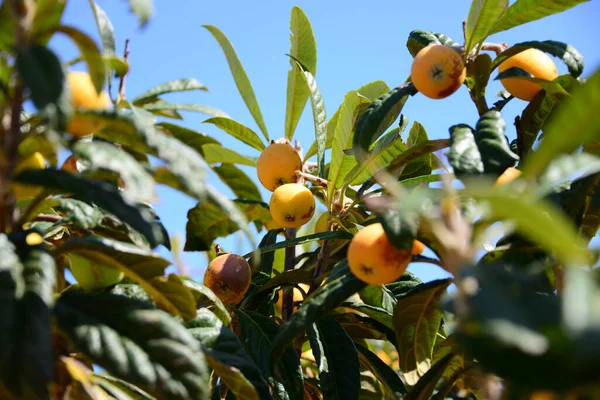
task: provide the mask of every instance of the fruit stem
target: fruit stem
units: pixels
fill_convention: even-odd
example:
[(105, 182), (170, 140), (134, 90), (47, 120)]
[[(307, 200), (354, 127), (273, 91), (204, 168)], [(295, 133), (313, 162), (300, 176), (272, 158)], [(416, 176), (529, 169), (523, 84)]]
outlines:
[(299, 170), (296, 170), (295, 173), (297, 176), (302, 178), (307, 181), (326, 187), (328, 186), (328, 182), (326, 179), (318, 177), (308, 173), (305, 173)]
[(309, 295), (315, 290), (319, 287), (322, 281), (325, 267), (328, 263), (330, 254), (330, 240), (324, 240), (318, 255), (317, 258), (317, 263), (315, 269), (313, 273), (313, 279), (310, 287), (307, 294)]
[(215, 244), (214, 248), (215, 250), (216, 255), (219, 256), (226, 254), (227, 254), (227, 252), (223, 250), (221, 246), (219, 244)]
[[(125, 85), (127, 73), (120, 77), (119, 88), (119, 93), (118, 91), (117, 105), (120, 101), (125, 99)], [(127, 64), (130, 51), (129, 53), (129, 39), (125, 39), (124, 59)]]
[[(291, 315), (293, 311), (293, 286), (287, 286), (283, 288), (282, 315), (283, 320), (287, 321)], [(295, 265), (295, 246), (290, 246), (285, 248), (285, 252), (284, 271), (289, 271), (294, 269)], [(297, 233), (297, 229), (293, 228), (285, 228), (286, 240), (291, 240), (295, 238)]]

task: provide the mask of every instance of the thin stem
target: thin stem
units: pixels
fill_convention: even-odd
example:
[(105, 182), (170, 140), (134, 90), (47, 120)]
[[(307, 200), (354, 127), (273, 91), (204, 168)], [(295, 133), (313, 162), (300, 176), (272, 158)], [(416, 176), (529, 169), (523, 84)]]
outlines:
[[(124, 74), (120, 79), (118, 96), (117, 101), (117, 105), (120, 101), (125, 99), (125, 86), (126, 78), (127, 74)], [(129, 39), (126, 39), (125, 41), (124, 58), (125, 62), (128, 62), (129, 53)]]
[[(284, 287), (283, 290), (282, 313), (283, 320), (287, 321), (293, 312), (293, 286), (289, 287)], [(285, 248), (285, 252), (284, 271), (289, 271), (294, 269), (295, 265), (295, 246), (290, 246)], [(291, 240), (296, 237), (297, 231), (295, 228), (287, 228), (285, 231), (287, 240)]]
[(314, 271), (313, 272), (313, 278), (312, 283), (307, 294), (311, 293), (319, 287), (322, 281), (324, 272), (330, 257), (330, 247), (331, 245), (329, 240), (324, 240), (318, 255), (317, 259), (317, 263)]
[(328, 183), (329, 182), (325, 179), (315, 176), (311, 174), (305, 173), (299, 170), (296, 170), (295, 173), (297, 176), (302, 178), (306, 181), (308, 181), (322, 186), (327, 187)]

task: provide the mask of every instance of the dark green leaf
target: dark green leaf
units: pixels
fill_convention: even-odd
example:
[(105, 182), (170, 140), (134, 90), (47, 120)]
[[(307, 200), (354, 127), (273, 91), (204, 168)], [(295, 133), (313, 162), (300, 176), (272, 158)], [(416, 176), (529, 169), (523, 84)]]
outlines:
[(343, 307), (352, 309), (358, 311), (363, 314), (382, 324), (382, 325), (391, 330), (394, 330), (392, 319), (393, 316), (392, 313), (382, 308), (365, 304), (359, 303), (344, 302), (341, 306)]
[(128, 396), (115, 399), (117, 400), (156, 400), (156, 398), (143, 391), (134, 385), (121, 379), (116, 378), (105, 373), (101, 374), (92, 373), (92, 381), (114, 396), (115, 396), (114, 391), (117, 391), (122, 395)]
[(265, 145), (254, 131), (242, 124), (232, 119), (223, 117), (213, 117), (204, 121), (204, 123), (211, 123), (244, 143), (260, 151), (265, 150)]
[(418, 221), (416, 217), (410, 214), (406, 214), (400, 210), (389, 209), (384, 211), (378, 211), (377, 213), (378, 219), (382, 225), (387, 237), (393, 246), (400, 250), (408, 251), (408, 250), (412, 249), (418, 228)]
[(89, 162), (91, 170), (100, 169), (116, 172), (119, 174), (125, 185), (124, 195), (133, 201), (148, 202), (156, 201), (156, 196), (153, 178), (136, 160), (133, 156), (111, 144), (97, 141), (89, 142), (77, 141), (72, 148), (73, 153), (79, 158)]
[[(450, 141), (446, 139), (438, 139), (434, 140), (428, 140), (418, 144), (395, 157), (387, 164), (387, 170), (394, 171), (403, 167), (407, 171), (411, 171), (411, 166), (420, 162), (421, 159), (424, 159), (423, 162), (428, 165), (430, 169), (433, 169), (431, 163), (427, 158), (431, 158), (432, 153), (436, 151), (441, 150), (450, 146)], [(402, 180), (407, 180), (409, 177), (402, 177)]]
[(209, 164), (223, 163), (228, 164), (238, 164), (252, 166), (256, 166), (256, 162), (248, 157), (240, 154), (233, 150), (224, 147), (219, 144), (208, 143), (202, 146), (202, 153), (206, 162)]
[(501, 113), (495, 110), (490, 110), (483, 114), (477, 122), (476, 129), (475, 141), (480, 153), (485, 173), (493, 175), (495, 177), (499, 176), (509, 167), (513, 167), (520, 158), (511, 151), (505, 135), (505, 131), (506, 125), (501, 115)]
[(373, 101), (357, 122), (355, 133), (353, 139), (353, 147), (354, 155), (359, 163), (366, 155), (371, 145), (396, 119), (400, 113), (409, 95), (413, 95), (417, 92), (412, 83), (410, 83), (391, 90), (391, 91), (380, 96), (377, 100)]
[[(214, 201), (206, 201), (189, 210), (187, 214), (188, 221), (186, 225), (186, 243), (183, 251), (204, 251), (209, 250), (214, 240), (219, 237), (225, 237), (239, 230), (240, 226), (232, 219), (231, 215), (225, 211)], [(249, 222), (257, 220), (263, 221), (268, 219), (270, 214), (269, 210), (262, 205), (237, 202), (234, 206), (240, 210)]]
[(294, 246), (300, 245), (305, 243), (312, 242), (320, 240), (329, 240), (342, 239), (351, 240), (353, 236), (351, 233), (344, 231), (326, 231), (328, 232), (323, 232), (304, 236), (289, 240), (278, 242), (260, 249), (261, 253), (272, 252), (278, 249)]
[(505, 31), (517, 26), (541, 19), (554, 14), (560, 13), (588, 0), (560, 0), (556, 1), (540, 0), (517, 0), (511, 5), (503, 16), (495, 24), (489, 34)]
[(247, 350), (279, 397), (290, 400), (303, 398), (303, 376), (298, 355), (292, 346), (286, 346), (282, 352), (282, 357), (273, 365), (270, 356), (279, 327), (271, 318), (258, 313), (246, 310), (239, 310), (235, 313), (239, 318), (241, 331)]
[(166, 93), (199, 90), (207, 91), (208, 89), (201, 83), (195, 79), (191, 78), (184, 78), (170, 81), (164, 83), (156, 86), (139, 95), (132, 100), (132, 103), (136, 105), (142, 103)]
[(497, 22), (505, 13), (508, 7), (508, 0), (472, 0), (468, 16), (464, 27), (466, 40), (465, 47), (465, 53), (469, 54), (474, 47), (479, 43), (485, 40), (490, 33)]
[[(328, 314), (328, 312), (335, 308), (352, 295), (367, 286), (350, 272), (346, 261), (343, 261), (335, 266), (331, 276), (330, 276), (326, 285), (321, 287), (314, 291), (312, 295), (301, 304), (299, 308), (282, 327), (273, 341), (272, 352), (272, 358), (277, 361), (281, 356), (285, 348), (299, 335), (311, 326), (311, 324)], [(334, 274), (338, 275), (334, 278)]]
[(584, 66), (583, 56), (573, 47), (567, 44), (550, 40), (545, 41), (530, 41), (518, 43), (499, 54), (494, 61), (491, 68), (492, 71), (509, 58), (527, 49), (532, 48), (540, 50), (548, 53), (555, 57), (560, 58), (567, 66), (571, 75), (576, 78), (582, 74)]
[(408, 385), (414, 386), (421, 377), (430, 369), (433, 352), (443, 314), (439, 304), (440, 298), (451, 283), (451, 279), (441, 279), (418, 285), (409, 291), (406, 295), (398, 299), (395, 309), (393, 319), (396, 335), (396, 345), (398, 349), (400, 360), (400, 368)]
[(572, 97), (568, 98), (552, 118), (552, 123), (544, 130), (545, 137), (539, 148), (528, 159), (523, 169), (524, 177), (538, 176), (556, 156), (562, 153), (568, 153), (583, 145), (597, 141), (600, 133), (600, 121), (593, 110), (600, 106), (600, 69), (588, 79), (586, 83), (574, 89)]
[(136, 204), (132, 204), (123, 197), (117, 188), (107, 183), (88, 179), (61, 170), (44, 169), (40, 170), (25, 170), (15, 177), (16, 182), (42, 186), (58, 190), (64, 193), (71, 193), (76, 197), (88, 203), (93, 203), (113, 214), (143, 234), (154, 247), (165, 242), (165, 238), (160, 227), (153, 223), (153, 219), (148, 210)]
[(557, 82), (546, 80), (547, 79), (536, 78), (532, 75), (526, 71), (517, 67), (512, 67), (501, 73), (494, 80), (503, 80), (508, 78), (512, 79), (521, 80), (529, 82), (536, 84), (544, 89), (547, 93), (557, 97), (564, 98), (562, 97), (568, 96), (568, 92)]
[(266, 140), (269, 140), (268, 132), (254, 91), (247, 75), (233, 47), (228, 39), (217, 27), (210, 25), (203, 25), (215, 38), (225, 54), (231, 72), (239, 92), (243, 99), (246, 105)]
[(418, 54), (420, 50), (427, 46), (432, 45), (437, 45), (442, 43), (439, 40), (432, 32), (421, 30), (414, 30), (409, 33), (406, 45), (409, 51), (413, 58)]
[(453, 358), (453, 354), (448, 354), (447, 356), (440, 360), (420, 378), (417, 384), (409, 392), (404, 398), (404, 400), (429, 400), (435, 389), (447, 366)]
[(419, 285), (423, 283), (419, 277), (413, 273), (409, 271), (405, 271), (403, 275), (399, 279), (392, 283), (385, 285), (386, 288), (390, 290), (396, 299), (398, 299), (406, 295), (410, 290)]
[[(306, 84), (304, 80), (303, 70), (310, 72), (313, 76), (316, 75), (317, 61), (317, 55), (316, 44), (309, 19), (300, 7), (294, 6), (291, 11), (290, 22), (291, 35), (290, 36), (291, 46), (289, 54), (293, 57), (290, 61), (291, 68), (288, 72), (286, 106), (286, 114), (284, 134), (286, 138), (291, 139), (292, 138), (298, 122), (312, 90)], [(302, 68), (299, 67), (297, 61), (301, 64)]]
[(319, 378), (324, 400), (346, 400), (359, 399), (360, 385), (360, 367), (357, 350), (351, 338), (341, 325), (331, 317), (327, 317), (311, 325), (308, 335), (313, 353), (319, 370)]
[(222, 164), (221, 166), (212, 168), (220, 178), (233, 192), (239, 199), (249, 199), (263, 201), (259, 190), (254, 182), (242, 170), (231, 164)]
[(396, 304), (396, 299), (393, 292), (385, 286), (368, 285), (358, 293), (362, 301), (366, 304), (372, 306), (378, 307), (383, 309), (389, 313), (392, 314)]
[(194, 318), (196, 314), (197, 304), (196, 298), (191, 289), (175, 274), (170, 274), (166, 277), (156, 277), (151, 280), (151, 284), (176, 308), (177, 314), (186, 321)]
[(375, 354), (365, 347), (358, 343), (354, 344), (359, 353), (361, 363), (373, 373), (392, 398), (398, 399), (402, 399), (402, 396), (406, 394), (406, 387), (396, 372)]
[(187, 330), (170, 316), (162, 311), (150, 308), (146, 302), (106, 293), (93, 296), (74, 291), (62, 293), (57, 306), (57, 317), (60, 328), (71, 340), (76, 348), (84, 353), (93, 362), (101, 366), (113, 375), (136, 385), (152, 394), (172, 399), (208, 399), (209, 389), (209, 375), (205, 359), (199, 344)]
[(448, 160), (453, 169), (455, 175), (458, 177), (483, 173), (484, 167), (480, 152), (475, 141), (474, 132), (472, 128), (465, 124), (458, 124), (450, 127), (450, 148), (448, 154)]

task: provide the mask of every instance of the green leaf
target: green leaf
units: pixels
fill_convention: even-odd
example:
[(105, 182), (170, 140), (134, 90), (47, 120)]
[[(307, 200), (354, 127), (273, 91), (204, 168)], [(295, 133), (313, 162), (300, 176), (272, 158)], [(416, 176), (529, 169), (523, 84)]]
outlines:
[(54, 28), (53, 32), (60, 32), (66, 35), (75, 43), (79, 50), (83, 59), (86, 63), (88, 71), (97, 93), (100, 93), (104, 85), (106, 77), (106, 67), (99, 48), (95, 42), (91, 37), (74, 27), (61, 25)]
[(114, 260), (120, 264), (124, 265), (129, 269), (144, 279), (149, 279), (163, 275), (165, 270), (171, 263), (171, 262), (154, 254), (152, 251), (143, 249), (138, 246), (129, 243), (121, 242), (106, 238), (97, 236), (89, 236), (84, 238), (71, 238), (61, 246), (55, 250), (55, 255), (66, 253), (77, 253), (86, 252), (99, 253)]
[(309, 90), (315, 132), (317, 145), (317, 160), (319, 175), (322, 179), (324, 177), (325, 163), (324, 155), (327, 138), (326, 111), (324, 101), (313, 74), (309, 71), (305, 70), (300, 63), (297, 63), (299, 68), (301, 69), (302, 75)]
[[(384, 93), (388, 92), (390, 89), (384, 81), (379, 80), (368, 83), (355, 91), (370, 101), (374, 100)], [(341, 104), (334, 114), (327, 122), (327, 135), (325, 149), (331, 148), (333, 141), (337, 121), (341, 108)], [(307, 151), (304, 158), (308, 159), (317, 154), (317, 142), (315, 140)]]
[(351, 338), (341, 325), (331, 317), (327, 317), (312, 325), (308, 333), (311, 346), (319, 371), (319, 379), (324, 399), (332, 400), (359, 399), (360, 385), (360, 365), (357, 350)]
[(495, 24), (493, 28), (489, 33), (490, 34), (501, 32), (523, 24), (541, 19), (551, 15), (559, 13), (569, 9), (581, 3), (587, 2), (588, 0), (517, 0), (510, 6), (506, 12)]
[(582, 85), (574, 89), (572, 97), (567, 99), (561, 107), (552, 117), (552, 123), (545, 129), (545, 137), (538, 149), (528, 159), (523, 168), (524, 177), (538, 176), (556, 156), (560, 154), (572, 152), (580, 146), (597, 141), (600, 133), (600, 122), (593, 110), (600, 106), (600, 70), (598, 70)]
[(485, 99), (485, 92), (488, 84), (491, 71), (492, 59), (488, 54), (480, 54), (472, 61), (467, 64), (467, 73), (466, 82), (471, 97), (478, 109), (480, 115), (488, 109), (487, 103)]
[(90, 163), (91, 170), (102, 169), (119, 173), (125, 185), (124, 196), (134, 201), (151, 202), (156, 200), (156, 196), (153, 178), (135, 159), (135, 158), (126, 152), (109, 143), (96, 141), (90, 142), (77, 141), (73, 146), (72, 151), (77, 157)]
[(152, 16), (153, 10), (152, 0), (128, 0), (131, 11), (137, 16), (140, 27), (144, 28), (147, 24)]
[(219, 177), (233, 192), (237, 198), (244, 199), (248, 199), (262, 201), (262, 197), (260, 192), (255, 183), (242, 170), (231, 164), (223, 164), (218, 167), (213, 167), (213, 169)]
[(539, 185), (536, 191), (541, 195), (545, 195), (551, 192), (556, 185), (575, 175), (580, 179), (586, 176), (600, 172), (600, 157), (587, 153), (575, 153), (577, 154), (561, 155), (552, 161), (539, 179)]
[(186, 128), (166, 122), (160, 122), (154, 126), (164, 133), (175, 138), (198, 152), (202, 157), (204, 154), (202, 148), (205, 144), (220, 144), (217, 140), (208, 135)]
[(421, 30), (414, 30), (409, 33), (406, 45), (409, 51), (413, 58), (418, 54), (420, 50), (430, 45), (438, 45), (442, 43), (439, 40), (432, 32)]
[(480, 174), (484, 172), (484, 167), (480, 152), (475, 141), (474, 131), (471, 127), (465, 124), (458, 124), (450, 127), (450, 148), (448, 154), (448, 160), (453, 169), (454, 173), (457, 177), (468, 175)]
[(508, 167), (513, 167), (520, 158), (511, 151), (510, 147), (505, 135), (505, 131), (506, 125), (501, 115), (501, 113), (495, 110), (490, 110), (483, 114), (478, 121), (476, 125), (476, 130), (475, 141), (479, 151), (484, 168), (485, 174), (491, 174), (496, 177), (501, 175)]
[(465, 26), (465, 53), (469, 54), (474, 47), (479, 43), (485, 40), (491, 33), (496, 22), (506, 13), (508, 6), (508, 0), (472, 0)]
[(281, 359), (277, 360), (273, 365), (270, 356), (279, 327), (271, 318), (258, 313), (246, 310), (237, 310), (235, 314), (239, 317), (241, 333), (247, 350), (279, 397), (285, 399), (302, 399), (304, 386), (302, 371), (298, 355), (292, 346), (285, 346)]
[(191, 78), (180, 79), (172, 80), (156, 86), (139, 95), (132, 100), (132, 103), (136, 105), (140, 104), (166, 93), (189, 91), (198, 90), (207, 91), (208, 89), (201, 83), (195, 79)]
[(462, 192), (488, 205), (486, 215), (489, 220), (496, 221), (510, 220), (515, 230), (526, 238), (540, 245), (541, 248), (555, 255), (565, 265), (587, 264), (590, 256), (586, 245), (577, 234), (573, 223), (559, 210), (546, 200), (536, 200), (533, 193), (527, 192), (515, 193), (504, 190), (489, 190), (488, 186), (471, 185)]
[[(35, 43), (42, 45), (47, 45), (52, 36), (52, 29), (59, 25), (63, 16), (65, 7), (65, 2), (52, 0), (37, 0), (35, 6), (35, 14), (31, 25), (32, 35), (35, 36)], [(13, 39), (14, 37), (14, 27), (12, 24), (6, 23), (12, 30)]]
[(268, 246), (266, 246), (260, 249), (261, 253), (272, 252), (278, 249), (287, 248), (285, 247), (297, 246), (306, 243), (322, 240), (334, 240), (338, 239), (345, 240), (351, 240), (353, 236), (351, 233), (343, 231), (326, 231), (328, 232), (323, 232), (304, 236), (289, 240), (282, 241)]
[(583, 56), (572, 46), (564, 43), (550, 40), (544, 41), (530, 41), (518, 43), (499, 54), (493, 61), (491, 69), (492, 71), (509, 58), (517, 54), (530, 48), (537, 49), (548, 53), (553, 56), (561, 59), (567, 66), (570, 74), (576, 78), (582, 74), (584, 66)]
[(359, 115), (359, 107), (367, 100), (355, 91), (349, 91), (346, 95), (340, 108), (333, 136), (331, 158), (329, 169), (328, 179), (329, 183), (328, 188), (328, 199), (333, 199), (333, 194), (336, 187), (341, 187), (344, 176), (342, 168), (343, 161), (346, 156), (344, 151), (350, 148), (353, 138), (353, 130)]
[(238, 398), (251, 398), (272, 399), (269, 389), (259, 369), (244, 348), (242, 343), (234, 333), (228, 329), (208, 310), (200, 310), (197, 317), (192, 321), (185, 323), (189, 331), (202, 345), (210, 366), (214, 365), (216, 360), (218, 367), (215, 371), (225, 382)]
[(186, 321), (192, 319), (196, 316), (196, 308), (197, 304), (195, 296), (185, 283), (175, 274), (170, 274), (166, 277), (156, 277), (152, 279), (151, 283), (163, 296), (167, 298), (177, 311), (177, 315), (181, 316)]
[(446, 368), (454, 356), (452, 354), (448, 354), (447, 356), (440, 360), (420, 378), (416, 385), (414, 386), (404, 398), (404, 400), (426, 400), (430, 399), (437, 386), (438, 382), (442, 376)]
[(278, 360), (281, 356), (284, 349), (299, 335), (311, 326), (311, 324), (328, 314), (330, 311), (338, 306), (349, 297), (365, 287), (366, 285), (351, 273), (345, 260), (334, 267), (333, 273), (338, 275), (334, 278), (330, 276), (327, 284), (315, 290), (311, 296), (301, 304), (299, 308), (282, 327), (273, 341), (272, 350), (272, 360)]
[(398, 349), (400, 360), (400, 368), (403, 372), (404, 378), (408, 385), (414, 386), (425, 373), (430, 369), (433, 351), (443, 314), (440, 308), (440, 299), (452, 281), (448, 279), (441, 279), (418, 285), (409, 291), (406, 295), (399, 299), (395, 307), (393, 319), (396, 335), (396, 345)]
[(56, 222), (55, 225), (71, 225), (85, 229), (92, 229), (98, 227), (101, 223), (105, 215), (101, 210), (76, 199), (57, 197), (51, 197), (41, 202), (27, 215), (26, 220), (29, 221), (34, 218), (45, 209), (52, 209), (65, 214), (63, 218)]
[(223, 117), (213, 117), (204, 121), (204, 123), (210, 123), (216, 126), (242, 142), (260, 151), (265, 150), (265, 145), (254, 131), (242, 124), (232, 119)]
[[(201, 309), (205, 308), (213, 313), (226, 326), (231, 326), (231, 315), (220, 299), (207, 287), (194, 281), (189, 278), (181, 277), (183, 283), (190, 289), (196, 300), (197, 308)], [(207, 305), (207, 302), (212, 304)], [(195, 317), (198, 318), (198, 313)]]
[(406, 213), (401, 210), (390, 209), (383, 211), (377, 211), (377, 216), (382, 225), (387, 237), (393, 246), (402, 251), (407, 251), (411, 250), (418, 231), (418, 216), (411, 213)]
[(517, 67), (512, 67), (498, 75), (494, 80), (502, 80), (508, 78), (519, 80), (522, 80), (536, 84), (543, 88), (546, 92), (554, 96), (559, 97), (564, 97), (569, 95), (568, 93), (559, 83), (539, 78), (536, 78), (526, 71)]
[(209, 115), (216, 117), (225, 118), (229, 118), (227, 114), (220, 110), (213, 107), (203, 105), (183, 103), (169, 103), (162, 101), (164, 102), (159, 102), (149, 103), (143, 106), (144, 109), (148, 111), (165, 111), (169, 110), (184, 111), (189, 111), (201, 113)]
[(217, 27), (210, 25), (203, 25), (215, 38), (225, 54), (231, 72), (239, 92), (252, 116), (263, 134), (264, 138), (268, 141), (269, 137), (267, 129), (254, 91), (247, 75), (233, 47), (225, 34), (220, 31)]
[[(186, 225), (186, 243), (183, 251), (205, 251), (209, 250), (214, 240), (219, 237), (225, 237), (239, 230), (239, 226), (232, 218), (230, 214), (225, 211), (214, 201), (206, 201), (189, 210), (187, 214), (188, 221)], [(240, 210), (249, 222), (268, 219), (270, 214), (268, 207), (258, 204), (248, 204), (237, 202), (234, 206)]]
[(367, 304), (347, 302), (343, 302), (341, 306), (346, 308), (350, 308), (360, 312), (362, 314), (366, 315), (391, 330), (394, 330), (392, 318), (393, 317), (392, 313), (382, 308), (376, 306), (372, 306)]
[(99, 34), (102, 42), (102, 49), (104, 54), (109, 56), (115, 55), (116, 51), (115, 42), (114, 32), (114, 28), (108, 16), (104, 10), (93, 0), (88, 0), (91, 8), (94, 15)]
[[(305, 83), (302, 69), (310, 72), (313, 76), (316, 75), (317, 59), (317, 55), (316, 44), (309, 19), (300, 7), (294, 6), (292, 9), (290, 19), (290, 28), (291, 32), (290, 39), (291, 43), (290, 54), (293, 58), (290, 58), (291, 69), (288, 73), (286, 107), (286, 114), (284, 134), (286, 138), (291, 139), (292, 138), (298, 122), (310, 95), (311, 90)], [(300, 68), (295, 60), (297, 60), (304, 68)]]
[(405, 271), (403, 275), (399, 279), (392, 283), (385, 285), (386, 288), (393, 294), (396, 299), (402, 298), (409, 293), (411, 289), (423, 283), (423, 282), (418, 276), (413, 273), (409, 271)]
[(358, 293), (363, 303), (372, 306), (384, 309), (386, 311), (391, 314), (392, 314), (395, 307), (397, 301), (392, 292), (385, 286), (368, 285)]
[(92, 362), (101, 366), (113, 375), (136, 385), (154, 395), (172, 399), (208, 399), (209, 391), (209, 375), (205, 359), (199, 344), (189, 332), (169, 315), (159, 310), (149, 308), (148, 303), (121, 296), (105, 293), (93, 296), (74, 291), (62, 293), (57, 306), (57, 321), (60, 328), (71, 340), (76, 349), (84, 353)]
[(58, 107), (58, 111), (63, 113), (66, 116), (70, 110), (66, 86), (65, 74), (62, 68), (60, 61), (54, 52), (45, 47), (38, 45), (34, 45), (20, 51), (16, 60), (16, 67), (25, 85), (29, 90), (31, 99), (38, 110), (42, 110), (50, 105), (54, 105)]
[(65, 171), (48, 169), (36, 170), (29, 169), (22, 172), (13, 179), (18, 182), (33, 185), (37, 185), (58, 190), (64, 193), (71, 193), (81, 200), (91, 204), (95, 204), (113, 214), (124, 222), (130, 225), (146, 237), (153, 248), (164, 243), (165, 237), (160, 227), (153, 223), (153, 218), (145, 208), (127, 201), (116, 187), (104, 182), (91, 180)]
[(413, 95), (417, 92), (412, 83), (410, 83), (391, 90), (372, 102), (365, 112), (363, 113), (358, 121), (353, 139), (353, 149), (355, 158), (360, 163), (368, 151), (372, 142), (376, 140), (396, 119), (400, 113), (409, 95)]
[(252, 166), (256, 166), (256, 161), (240, 154), (233, 150), (224, 147), (219, 144), (209, 143), (202, 146), (202, 151), (205, 161), (209, 164), (223, 163), (228, 164), (238, 164)]
[(156, 400), (156, 398), (143, 391), (134, 385), (121, 379), (116, 378), (105, 373), (101, 374), (92, 373), (91, 376), (93, 382), (114, 396), (118, 396), (113, 392), (117, 391), (122, 396), (124, 395), (129, 397), (116, 397), (116, 400)]
[(358, 351), (361, 364), (370, 370), (392, 398), (397, 399), (401, 399), (407, 392), (406, 387), (396, 372), (375, 354), (365, 347), (358, 343), (355, 343), (355, 346)]
[(430, 173), (433, 168), (432, 164), (435, 165), (431, 159), (433, 158), (432, 152), (444, 149), (450, 146), (450, 141), (446, 139), (437, 139), (435, 140), (429, 140), (420, 143), (395, 156), (394, 158), (387, 163), (387, 169), (390, 171), (395, 171), (400, 169), (403, 172), (400, 178), (403, 183), (408, 184), (411, 177), (406, 177), (406, 173), (413, 169), (413, 165), (417, 166), (420, 164), (425, 165), (429, 171), (426, 176)]

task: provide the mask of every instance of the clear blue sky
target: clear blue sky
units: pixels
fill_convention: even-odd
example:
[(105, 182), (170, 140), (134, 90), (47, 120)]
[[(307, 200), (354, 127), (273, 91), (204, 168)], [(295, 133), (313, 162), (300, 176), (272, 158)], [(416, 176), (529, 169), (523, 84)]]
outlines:
[[(422, 0), (418, 2), (381, 0), (376, 2), (330, 0), (324, 1), (296, 1), (274, 0), (257, 2), (235, 1), (155, 1), (155, 15), (145, 30), (139, 28), (125, 1), (97, 0), (114, 24), (118, 52), (122, 52), (125, 39), (130, 38), (130, 73), (127, 79), (127, 96), (132, 98), (154, 85), (177, 78), (196, 78), (205, 84), (211, 91), (165, 95), (167, 101), (203, 104), (216, 107), (255, 130), (259, 131), (238, 93), (222, 51), (212, 36), (201, 25), (214, 24), (229, 37), (251, 80), (270, 133), (274, 139), (283, 136), (287, 73), (289, 66), (289, 14), (294, 5), (300, 6), (311, 20), (318, 51), (317, 81), (325, 100), (328, 117), (334, 113), (347, 92), (375, 80), (384, 80), (391, 87), (401, 84), (409, 76), (412, 59), (405, 46), (408, 33), (415, 28), (441, 32), (461, 43), (462, 22), (467, 16), (470, 4), (467, 0), (443, 1)], [(512, 44), (528, 40), (556, 40), (571, 44), (585, 56), (585, 77), (600, 66), (600, 49), (597, 44), (597, 17), (600, 13), (600, 1), (590, 1), (563, 13), (492, 36), (489, 40)], [(423, 124), (431, 138), (448, 137), (448, 127), (457, 123), (476, 124), (477, 114), (464, 85), (457, 93), (444, 100), (431, 100), (419, 95), (409, 99), (403, 113), (411, 120)], [(185, 236), (186, 211), (195, 205), (194, 201), (169, 189), (159, 188), (160, 203), (155, 206), (171, 235)], [(257, 152), (210, 125), (201, 123), (209, 116), (183, 111), (186, 120), (173, 122), (214, 136), (226, 146), (252, 156), (258, 156)], [(99, 40), (94, 20), (87, 1), (69, 0), (63, 23), (75, 26)], [(307, 149), (314, 139), (312, 116), (308, 105), (296, 131), (296, 137)], [(196, 279), (201, 280), (207, 261), (203, 253), (184, 253), (182, 257)], [(515, 137), (514, 120), (526, 104), (514, 99), (503, 111), (510, 140)], [(49, 43), (65, 62), (77, 55), (76, 47), (60, 36)], [(410, 269), (427, 281), (442, 275), (436, 266), (419, 264)], [(234, 236), (218, 242), (231, 251), (248, 251), (248, 245)], [(497, 82), (492, 82), (487, 91), (488, 102), (493, 103), (495, 94), (503, 87)], [(210, 177), (209, 183), (231, 194), (216, 178)], [(560, 74), (568, 72), (563, 64), (556, 59)], [(269, 192), (261, 188), (264, 200), (268, 202)], [(255, 169), (246, 168), (252, 178)], [(258, 242), (265, 231), (255, 235)], [(161, 254), (170, 258), (169, 253), (161, 250)]]

